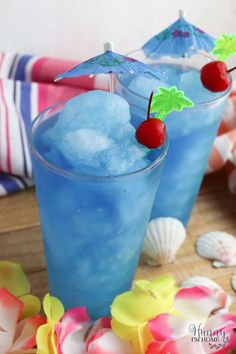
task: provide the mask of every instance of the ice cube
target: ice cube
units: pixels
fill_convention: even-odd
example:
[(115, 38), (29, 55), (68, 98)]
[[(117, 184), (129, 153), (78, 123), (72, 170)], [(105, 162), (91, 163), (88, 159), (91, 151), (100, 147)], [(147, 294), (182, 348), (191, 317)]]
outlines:
[(184, 91), (185, 95), (189, 98), (195, 103), (201, 103), (210, 101), (215, 99), (220, 95), (209, 91), (203, 86), (200, 77), (200, 72), (196, 70), (190, 70), (186, 72), (185, 72), (181, 75), (179, 87), (179, 89)]
[(153, 77), (152, 77), (145, 75), (138, 75), (132, 80), (128, 86), (129, 90), (130, 90), (139, 95), (146, 98), (149, 98), (151, 92), (154, 91), (154, 92), (158, 91), (158, 87), (169, 87), (169, 84), (168, 84)]
[(180, 78), (180, 76), (182, 72), (182, 67), (177, 65), (170, 65), (161, 63), (157, 63), (159, 64), (154, 65), (154, 69), (155, 68), (165, 75), (166, 80), (165, 80), (169, 85), (174, 86), (179, 86)]
[(115, 175), (122, 174), (126, 172), (130, 172), (130, 170), (140, 170), (140, 160), (142, 161), (145, 157), (146, 153), (141, 145), (139, 146), (130, 142), (128, 144), (124, 139), (122, 145), (115, 143), (111, 145), (110, 149), (105, 151), (101, 157), (102, 162), (106, 168), (109, 175)]
[(84, 163), (87, 165), (98, 166), (99, 162), (97, 159), (98, 155), (103, 151), (108, 149), (112, 145), (112, 140), (106, 136), (98, 132), (91, 129), (79, 129), (75, 131), (70, 131), (64, 134), (61, 138), (56, 141), (56, 145), (61, 154), (73, 165), (75, 164)]

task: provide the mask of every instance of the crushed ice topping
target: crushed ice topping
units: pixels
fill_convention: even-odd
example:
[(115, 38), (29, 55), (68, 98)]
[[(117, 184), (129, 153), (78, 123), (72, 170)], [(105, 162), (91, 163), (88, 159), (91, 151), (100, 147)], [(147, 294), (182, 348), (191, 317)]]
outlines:
[(103, 91), (95, 90), (80, 95), (73, 98), (66, 103), (63, 109), (55, 119), (55, 122), (46, 128), (42, 135), (41, 139), (45, 150), (44, 156), (51, 162), (64, 167), (66, 163), (70, 170), (78, 173), (102, 176), (111, 175), (118, 175), (133, 172), (146, 167), (151, 163), (147, 156), (147, 150), (136, 141), (135, 136), (135, 129), (130, 121), (131, 119), (128, 103), (121, 97), (115, 94), (110, 93)]

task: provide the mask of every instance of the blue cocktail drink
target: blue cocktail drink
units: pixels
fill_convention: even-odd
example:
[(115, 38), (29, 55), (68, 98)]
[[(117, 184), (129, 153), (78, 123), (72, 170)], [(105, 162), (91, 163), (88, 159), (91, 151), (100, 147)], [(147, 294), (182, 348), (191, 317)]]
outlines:
[(33, 123), (31, 134), (31, 146), (35, 177), (50, 286), (52, 293), (60, 298), (66, 308), (76, 306), (86, 306), (93, 319), (109, 313), (109, 306), (116, 295), (130, 288), (139, 258), (145, 232), (150, 216), (164, 159), (167, 151), (167, 142), (159, 149), (150, 151), (135, 141), (135, 130), (130, 121), (129, 104), (118, 95), (100, 91), (92, 91), (68, 101), (65, 105), (58, 105), (41, 114)]
[(194, 103), (194, 107), (182, 112), (175, 112), (170, 114), (165, 121), (170, 142), (170, 147), (161, 178), (155, 203), (152, 212), (152, 218), (163, 216), (171, 216), (177, 218), (187, 225), (193, 206), (195, 202), (211, 150), (213, 142), (217, 132), (230, 89), (222, 93), (214, 93), (209, 91), (202, 86), (200, 79), (199, 69), (203, 66), (206, 58), (199, 56), (190, 59), (185, 58), (177, 59), (176, 60), (168, 58), (158, 63), (150, 63), (150, 65), (154, 65), (166, 75), (166, 80), (161, 82), (158, 78), (148, 74), (144, 74), (133, 77), (127, 74), (122, 74), (117, 77), (116, 88), (116, 92), (125, 98), (130, 104), (133, 126), (137, 126), (142, 120), (147, 108), (149, 94), (152, 90), (157, 91), (159, 86), (166, 86), (175, 85), (187, 95)]

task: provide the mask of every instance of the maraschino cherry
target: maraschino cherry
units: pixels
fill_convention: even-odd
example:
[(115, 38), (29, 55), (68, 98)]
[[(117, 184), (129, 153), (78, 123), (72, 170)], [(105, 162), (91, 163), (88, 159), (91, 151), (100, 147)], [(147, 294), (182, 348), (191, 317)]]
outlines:
[(209, 63), (208, 63), (202, 67), (200, 75), (203, 86), (209, 90), (213, 92), (220, 92), (224, 91), (229, 87), (230, 83), (230, 77), (229, 73), (235, 69), (236, 69), (236, 67), (232, 68), (233, 69), (228, 70), (226, 64), (222, 61), (213, 61)]
[(166, 135), (166, 129), (165, 125), (162, 120), (155, 118), (150, 117), (150, 111), (153, 94), (153, 92), (152, 92), (149, 99), (148, 109), (147, 116), (147, 120), (143, 121), (138, 127), (136, 131), (136, 138), (139, 143), (151, 149), (157, 148), (164, 144), (165, 139)]

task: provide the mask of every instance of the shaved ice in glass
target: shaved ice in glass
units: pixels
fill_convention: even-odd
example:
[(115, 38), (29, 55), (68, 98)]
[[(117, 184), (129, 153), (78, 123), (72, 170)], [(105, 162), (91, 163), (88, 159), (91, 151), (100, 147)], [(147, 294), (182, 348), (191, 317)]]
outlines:
[(161, 148), (150, 150), (139, 144), (135, 138), (135, 129), (131, 123), (129, 104), (118, 95), (102, 91), (91, 91), (49, 109), (38, 116), (33, 123), (30, 138), (35, 178), (50, 287), (51, 292), (61, 300), (67, 309), (76, 306), (86, 306), (93, 319), (109, 314), (109, 307), (116, 295), (130, 289), (138, 261), (155, 196), (168, 144), (167, 140)]
[(175, 58), (164, 57), (157, 61), (145, 59), (143, 54), (140, 50), (139, 52), (133, 52), (133, 56), (146, 62), (163, 74), (160, 81), (159, 75), (145, 74), (132, 75), (130, 74), (123, 74), (117, 75), (115, 91), (127, 100), (130, 106), (133, 125), (137, 127), (142, 121), (148, 106), (148, 99), (151, 91), (157, 92), (159, 87), (169, 87), (174, 85), (179, 89), (184, 91), (185, 95), (193, 101), (195, 106), (181, 112), (173, 112), (169, 114), (165, 121), (170, 143), (170, 146), (163, 170), (158, 191), (152, 212), (152, 219), (162, 216), (170, 217), (174, 217), (180, 220), (183, 224), (187, 225), (206, 169), (208, 160), (216, 134), (220, 124), (225, 105), (231, 89), (231, 85), (226, 91), (218, 93), (211, 92), (204, 88), (200, 79), (200, 68), (210, 60), (199, 54), (195, 55), (191, 58)]

